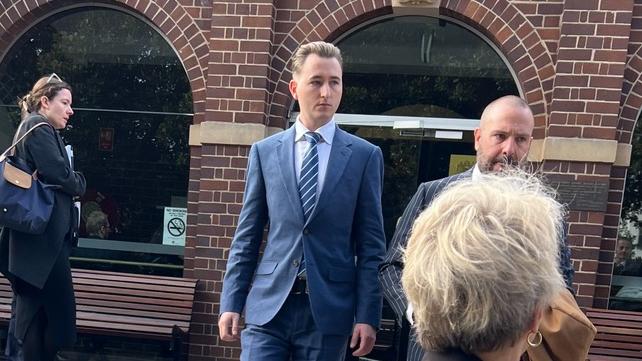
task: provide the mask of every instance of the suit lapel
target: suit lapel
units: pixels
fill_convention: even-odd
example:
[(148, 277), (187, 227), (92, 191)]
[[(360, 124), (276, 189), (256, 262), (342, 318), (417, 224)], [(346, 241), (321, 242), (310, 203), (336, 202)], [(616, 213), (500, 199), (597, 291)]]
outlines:
[(276, 148), (277, 156), (277, 165), (279, 169), (280, 176), (286, 190), (287, 196), (295, 213), (303, 222), (303, 213), (301, 203), (298, 192), (298, 188), (296, 178), (294, 167), (294, 135), (295, 137), (294, 125), (282, 133), (279, 143)]
[(329, 203), (335, 187), (336, 187), (343, 174), (352, 152), (350, 148), (352, 144), (350, 139), (344, 131), (337, 127), (335, 133), (332, 144), (325, 176), (324, 185), (317, 203), (308, 220), (312, 219), (319, 211)]

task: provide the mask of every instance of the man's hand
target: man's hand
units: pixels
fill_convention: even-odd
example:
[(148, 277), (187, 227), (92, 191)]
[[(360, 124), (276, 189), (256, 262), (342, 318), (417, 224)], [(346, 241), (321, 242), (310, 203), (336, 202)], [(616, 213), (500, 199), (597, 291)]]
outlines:
[(373, 348), (375, 343), (376, 337), (376, 332), (374, 328), (369, 324), (357, 323), (355, 325), (350, 343), (350, 348), (353, 349), (358, 345), (358, 349), (354, 350), (352, 354), (354, 356), (364, 356), (368, 354)]
[(240, 314), (235, 312), (225, 312), (220, 315), (218, 324), (219, 328), (219, 335), (221, 340), (229, 342), (236, 341), (240, 339), (240, 333), (239, 326)]

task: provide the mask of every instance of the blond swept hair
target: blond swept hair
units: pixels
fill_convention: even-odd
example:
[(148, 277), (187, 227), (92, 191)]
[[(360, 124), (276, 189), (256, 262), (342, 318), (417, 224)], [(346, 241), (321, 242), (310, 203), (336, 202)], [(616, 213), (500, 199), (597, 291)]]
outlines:
[(471, 179), (455, 183), (442, 192), (415, 221), (404, 257), (405, 266), (402, 277), (402, 282), (409, 301), (414, 307), (414, 325), (419, 343), (426, 349), (439, 350), (456, 347), (470, 354), (493, 351), (512, 345), (526, 334), (536, 311), (547, 305), (552, 296), (565, 287), (559, 269), (559, 244), (564, 208), (554, 199), (552, 191), (537, 178), (520, 171), (512, 170), (503, 174), (488, 174), (475, 181)]
[(308, 56), (314, 54), (322, 58), (336, 58), (338, 61), (341, 67), (343, 67), (343, 63), (340, 49), (333, 44), (322, 41), (317, 41), (315, 42), (311, 42), (300, 46), (295, 52), (292, 58), (291, 67), (292, 74), (298, 74)]

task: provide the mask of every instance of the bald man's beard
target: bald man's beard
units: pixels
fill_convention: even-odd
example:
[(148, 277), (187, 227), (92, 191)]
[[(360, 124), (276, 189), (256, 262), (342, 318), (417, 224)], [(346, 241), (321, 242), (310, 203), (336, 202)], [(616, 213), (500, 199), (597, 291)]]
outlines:
[[(482, 159), (478, 160), (478, 166), (481, 172), (494, 172), (501, 171), (509, 169), (514, 168), (524, 169), (526, 162), (526, 157), (519, 159), (516, 157), (508, 155), (502, 155), (489, 160), (484, 160)], [(495, 165), (501, 165), (503, 169), (497, 170), (494, 169)]]

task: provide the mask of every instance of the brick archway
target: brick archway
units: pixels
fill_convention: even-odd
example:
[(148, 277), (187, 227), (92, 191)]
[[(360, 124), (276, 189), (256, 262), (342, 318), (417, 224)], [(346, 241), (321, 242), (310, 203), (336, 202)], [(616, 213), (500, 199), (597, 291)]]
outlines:
[(635, 53), (628, 59), (624, 73), (624, 81), (620, 104), (620, 111), (617, 129), (617, 139), (619, 143), (630, 144), (632, 140), (634, 131), (639, 113), (642, 108), (642, 47), (639, 47)]
[(532, 108), (535, 118), (534, 138), (543, 138), (551, 106), (553, 89), (553, 81), (555, 77), (555, 67), (551, 56), (538, 32), (520, 11), (512, 4), (505, 0), (485, 0), (475, 2), (471, 0), (442, 0), (440, 11), (443, 14), (459, 20), (471, 26), (480, 32), (495, 44), (506, 58), (517, 77), (518, 83), (523, 92), (525, 98)]
[[(106, 3), (139, 14), (156, 26), (176, 51), (185, 68), (192, 91), (193, 99), (194, 123), (198, 123), (204, 118), (205, 106), (205, 78), (204, 69), (207, 69), (208, 43), (204, 36), (199, 32), (195, 23), (179, 26), (174, 19), (191, 19), (181, 6), (171, 2), (167, 3), (164, 7), (160, 7), (148, 0), (120, 0)], [(69, 2), (51, 1), (38, 3), (15, 0), (9, 5), (0, 5), (0, 29), (4, 31), (0, 40), (0, 50), (5, 56), (10, 46), (17, 38), (16, 34), (21, 34), (54, 10), (63, 9), (69, 6)], [(76, 9), (86, 4), (73, 4)], [(100, 4), (91, 3), (86, 6), (100, 6)]]
[[(505, 0), (486, 0), (479, 3), (468, 0), (441, 0), (440, 13), (468, 24), (480, 32), (495, 44), (506, 58), (517, 76), (518, 83), (535, 114), (539, 137), (543, 137), (548, 111), (551, 103), (555, 70), (551, 56), (538, 33), (531, 24), (516, 7)], [(277, 47), (271, 64), (269, 124), (275, 124), (286, 115), (291, 99), (287, 86), (290, 75), (287, 65), (292, 54), (298, 45), (310, 41), (327, 40), (354, 23), (392, 12), (389, 2), (377, 1), (381, 5), (376, 8), (370, 1), (361, 0), (332, 8), (323, 3), (319, 4), (298, 21), (291, 31)]]

